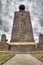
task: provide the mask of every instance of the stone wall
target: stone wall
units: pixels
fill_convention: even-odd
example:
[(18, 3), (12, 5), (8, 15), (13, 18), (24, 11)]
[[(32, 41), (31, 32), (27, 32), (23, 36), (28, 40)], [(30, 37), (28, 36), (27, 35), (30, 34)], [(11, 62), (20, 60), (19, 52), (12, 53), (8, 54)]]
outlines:
[[(27, 42), (22, 44), (22, 45), (18, 43), (18, 44), (17, 43), (12, 44), (10, 43), (9, 45), (6, 41), (6, 36), (4, 36), (2, 35), (1, 39), (3, 39), (3, 40), (1, 40), (1, 42), (0, 42), (0, 51), (12, 51), (16, 53), (21, 53), (22, 52), (22, 53), (27, 53), (31, 51), (43, 51), (43, 35), (41, 35), (39, 36), (39, 43), (38, 44), (35, 44), (34, 42), (32, 43), (32, 42), (28, 42), (28, 45)], [(17, 45), (16, 44), (17, 44)], [(26, 45), (25, 44), (26, 44)]]
[(4, 33), (1, 37), (0, 47), (0, 51), (7, 51), (8, 49), (8, 43), (5, 42), (7, 42), (6, 35)]
[(43, 35), (41, 33), (39, 36), (39, 43), (42, 43), (43, 41)]
[(43, 35), (41, 34), (40, 33), (39, 38), (38, 49), (38, 50), (43, 51)]
[(25, 53), (23, 52), (28, 53), (30, 51), (36, 51), (35, 45), (9, 45), (10, 47), (10, 49), (8, 50), (13, 51), (16, 53), (22, 53), (20, 52)]
[(7, 40), (6, 37), (6, 35), (4, 33), (1, 37), (1, 44), (5, 44)]
[(8, 43), (4, 44), (0, 44), (0, 51), (8, 51)]
[[(8, 40), (6, 39), (6, 35), (4, 34), (2, 35), (2, 37), (1, 37), (1, 42), (0, 42), (0, 51), (12, 51), (16, 53), (21, 53), (22, 52), (22, 53), (28, 53), (29, 51), (37, 51), (36, 46), (34, 42), (32, 43), (32, 42), (28, 42), (27, 44), (26, 42), (23, 42), (21, 44), (18, 41), (17, 43), (13, 43), (13, 44), (10, 43), (10, 44), (6, 42)], [(17, 43), (18, 43), (18, 44)], [(17, 45), (16, 45), (17, 44)]]

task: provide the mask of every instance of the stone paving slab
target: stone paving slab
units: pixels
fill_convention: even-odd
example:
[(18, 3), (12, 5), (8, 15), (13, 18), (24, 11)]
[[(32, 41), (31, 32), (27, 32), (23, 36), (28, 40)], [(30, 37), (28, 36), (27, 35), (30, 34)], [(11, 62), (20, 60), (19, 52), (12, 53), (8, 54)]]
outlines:
[(43, 65), (43, 63), (30, 55), (31, 54), (16, 54), (15, 56), (5, 63), (2, 65)]

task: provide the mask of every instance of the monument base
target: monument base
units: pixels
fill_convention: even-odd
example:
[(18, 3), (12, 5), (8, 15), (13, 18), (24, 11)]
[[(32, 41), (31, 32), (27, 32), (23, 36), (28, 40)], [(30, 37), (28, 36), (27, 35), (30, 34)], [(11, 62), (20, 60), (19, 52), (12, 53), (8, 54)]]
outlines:
[(37, 51), (38, 50), (37, 45), (33, 42), (21, 42), (17, 43), (19, 42), (15, 42), (13, 43), (9, 43), (9, 51), (14, 51), (16, 53), (28, 53), (30, 51)]
[(37, 44), (38, 48), (39, 51), (43, 51), (43, 42), (41, 42)]
[(8, 48), (9, 44), (8, 43), (2, 44), (0, 42), (0, 51), (8, 51)]

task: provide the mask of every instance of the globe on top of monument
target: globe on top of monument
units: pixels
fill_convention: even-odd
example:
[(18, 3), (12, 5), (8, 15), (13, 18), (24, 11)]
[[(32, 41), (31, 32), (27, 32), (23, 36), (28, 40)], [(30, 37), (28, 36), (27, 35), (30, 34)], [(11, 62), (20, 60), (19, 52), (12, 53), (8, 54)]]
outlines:
[(19, 7), (20, 12), (21, 10), (25, 10), (25, 7), (22, 3)]

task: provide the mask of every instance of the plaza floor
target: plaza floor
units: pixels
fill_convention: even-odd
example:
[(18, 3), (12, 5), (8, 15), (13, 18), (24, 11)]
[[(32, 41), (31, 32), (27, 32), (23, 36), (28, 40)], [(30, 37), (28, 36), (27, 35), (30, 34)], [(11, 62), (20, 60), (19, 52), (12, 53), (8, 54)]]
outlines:
[(3, 64), (4, 65), (43, 65), (43, 63), (35, 58), (29, 54), (16, 54), (15, 56)]

